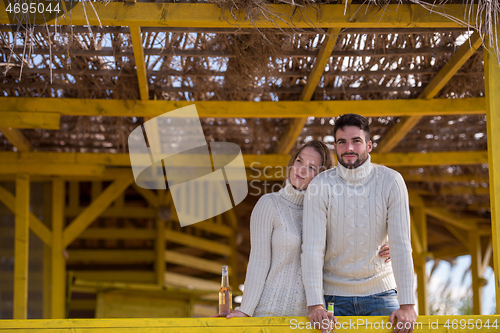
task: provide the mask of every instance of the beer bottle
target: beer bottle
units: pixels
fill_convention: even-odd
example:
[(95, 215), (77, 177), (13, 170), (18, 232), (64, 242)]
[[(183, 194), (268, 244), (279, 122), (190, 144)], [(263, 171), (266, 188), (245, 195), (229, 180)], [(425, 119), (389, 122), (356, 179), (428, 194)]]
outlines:
[(224, 316), (228, 315), (231, 311), (232, 307), (232, 293), (231, 289), (229, 285), (228, 274), (228, 266), (224, 265), (222, 268), (222, 278), (221, 287), (219, 291), (219, 315)]

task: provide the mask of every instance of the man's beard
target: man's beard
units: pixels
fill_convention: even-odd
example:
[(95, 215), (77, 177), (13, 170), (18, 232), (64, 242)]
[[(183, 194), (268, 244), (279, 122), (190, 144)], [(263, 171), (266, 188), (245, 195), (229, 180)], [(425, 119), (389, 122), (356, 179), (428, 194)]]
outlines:
[[(356, 153), (345, 153), (340, 156), (336, 153), (338, 162), (343, 166), (348, 169), (354, 169), (358, 167), (364, 163), (368, 158), (368, 153), (366, 152), (362, 154), (361, 157)], [(348, 164), (344, 162), (342, 158), (345, 155), (354, 155), (358, 157), (354, 162), (353, 164)]]

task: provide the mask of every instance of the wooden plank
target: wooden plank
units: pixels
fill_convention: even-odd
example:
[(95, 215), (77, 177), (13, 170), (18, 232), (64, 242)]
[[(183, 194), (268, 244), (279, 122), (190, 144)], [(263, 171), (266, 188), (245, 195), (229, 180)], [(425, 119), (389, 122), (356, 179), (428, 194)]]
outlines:
[(0, 130), (5, 127), (14, 128), (31, 129), (35, 129), (39, 128), (42, 129), (59, 130), (60, 118), (60, 114), (53, 112), (25, 112), (21, 113), (15, 112), (8, 112), (0, 111), (0, 119), (2, 119), (2, 127)]
[(63, 230), (65, 222), (64, 214), (65, 196), (65, 183), (61, 180), (54, 180), (52, 184), (52, 223), (53, 241), (51, 255), (51, 318), (65, 318), (66, 274), (66, 263), (63, 253), (64, 249), (63, 240)]
[(200, 270), (217, 274), (221, 274), (221, 266), (224, 264), (219, 262), (184, 254), (174, 251), (168, 250), (164, 252), (164, 259), (167, 263), (171, 263), (183, 266), (194, 268)]
[(134, 180), (129, 178), (123, 178), (115, 181), (110, 185), (100, 194), (98, 198), (89, 205), (64, 231), (63, 236), (63, 246), (66, 247), (72, 242), (112, 203)]
[(468, 237), (469, 233), (463, 230), (455, 228), (455, 227), (451, 225), (445, 224), (446, 229), (464, 246), (467, 247), (469, 247), (469, 241)]
[(71, 249), (67, 251), (68, 253), (68, 261), (82, 261), (105, 262), (151, 262), (155, 261), (155, 252), (151, 250), (136, 250), (138, 249), (130, 250), (95, 250), (91, 249), (87, 250), (81, 250)]
[(437, 208), (432, 208), (426, 207), (425, 210), (426, 214), (451, 225), (464, 230), (469, 231), (473, 230), (477, 228), (477, 223), (475, 219), (469, 218), (459, 217), (445, 209)]
[(9, 163), (5, 161), (0, 161), (0, 174), (17, 174), (22, 173), (32, 175), (36, 175), (55, 176), (59, 177), (64, 176), (98, 176), (104, 173), (106, 167), (95, 165), (77, 165), (73, 164), (69, 165), (59, 164), (47, 164), (47, 161), (37, 164)]
[[(471, 165), (488, 163), (488, 151), (452, 151), (448, 152), (406, 153), (371, 154), (372, 162), (383, 164), (391, 167), (410, 166), (428, 166), (451, 165)], [(0, 160), (7, 164), (14, 160), (22, 160), (31, 161), (35, 160), (41, 163), (47, 163), (46, 166), (50, 168), (58, 165), (58, 161), (62, 161), (79, 160), (72, 163), (79, 164), (83, 167), (89, 167), (93, 165), (104, 165), (130, 167), (130, 158), (128, 154), (82, 153), (37, 153), (19, 154), (7, 152), (0, 152)], [(267, 166), (272, 167), (284, 167), (290, 158), (286, 155), (270, 154), (261, 155), (245, 154), (243, 156), (246, 168), (261, 169)], [(193, 155), (188, 159), (181, 159), (175, 161), (177, 167), (196, 166), (197, 156)], [(117, 178), (121, 178), (122, 174), (118, 173)], [(59, 160), (50, 162), (52, 158)], [(73, 167), (69, 165), (66, 167)]]
[(165, 239), (170, 242), (204, 250), (206, 251), (223, 255), (231, 255), (231, 250), (230, 246), (220, 243), (216, 241), (208, 240), (203, 238), (190, 235), (181, 232), (170, 230), (165, 231)]
[[(331, 54), (339, 36), (340, 28), (336, 29), (330, 28), (325, 35), (325, 39), (322, 44), (316, 61), (310, 73), (307, 78), (307, 82), (301, 93), (300, 100), (303, 101), (310, 101), (314, 94), (323, 74), (326, 65), (330, 59)], [(299, 136), (303, 129), (304, 125), (307, 121), (307, 117), (297, 118), (292, 119), (285, 133), (278, 143), (276, 153), (281, 154), (287, 154), (295, 145)]]
[[(482, 40), (478, 32), (474, 32), (470, 37), (434, 77), (419, 96), (419, 99), (433, 99), (466, 62), (476, 51), (482, 44)], [(407, 118), (401, 119), (399, 123), (395, 124), (393, 128), (387, 133), (377, 145), (376, 151), (380, 153), (386, 153), (392, 150), (414, 127), (424, 116), (418, 115)]]
[(155, 237), (155, 230), (151, 229), (125, 228), (88, 228), (80, 234), (79, 238), (84, 239), (148, 239), (153, 240)]
[[(156, 209), (149, 207), (135, 207), (131, 206), (122, 208), (111, 206), (100, 214), (100, 217), (131, 218), (154, 218), (158, 215)], [(67, 207), (65, 210), (65, 216), (70, 217), (76, 217), (81, 214), (85, 211), (85, 207), (74, 208)]]
[[(475, 114), (486, 114), (486, 102), (484, 98), (465, 98), (463, 99), (434, 99), (430, 100), (418, 99), (392, 100), (371, 100), (349, 101), (340, 100), (322, 101), (285, 101), (275, 102), (265, 101), (261, 102), (243, 101), (195, 101), (199, 117), (232, 118), (236, 117), (251, 118), (303, 118), (311, 116), (316, 117), (336, 117), (345, 113), (357, 113), (367, 117), (397, 117), (418, 115), (423, 116)], [(104, 116), (129, 117), (133, 116), (150, 118), (193, 104), (191, 101), (166, 101), (162, 100), (130, 101), (107, 99), (45, 98), (11, 97), (1, 97), (3, 107), (7, 108), (13, 112), (44, 112), (49, 109), (62, 115), (81, 116)]]
[(130, 34), (132, 42), (133, 49), (136, 68), (137, 79), (139, 87), (140, 99), (144, 101), (149, 99), (148, 82), (144, 54), (143, 43), (141, 34), (141, 30), (140, 26), (130, 26)]
[(14, 258), (14, 273), (13, 308), (13, 319), (27, 319), (28, 297), (28, 266), (29, 244), (29, 224), (30, 190), (30, 180), (28, 175), (18, 175), (16, 178), (15, 216), (15, 236), (14, 249), (15, 253)]
[(184, 287), (193, 290), (215, 291), (218, 292), (220, 288), (220, 283), (208, 280), (202, 279), (180, 274), (169, 272), (165, 272), (165, 285), (169, 286)]
[(27, 152), (31, 151), (31, 145), (29, 141), (19, 129), (11, 128), (12, 127), (1, 126), (0, 131), (10, 142), (19, 152)]
[(144, 283), (155, 284), (155, 273), (151, 271), (143, 271), (121, 270), (101, 270), (97, 271), (87, 270), (82, 271), (74, 271), (74, 275), (76, 279), (88, 281), (108, 281), (125, 282)]
[[(3, 320), (0, 332), (18, 332), (22, 330), (49, 332), (90, 332), (103, 333), (118, 331), (128, 333), (141, 331), (149, 333), (164, 332), (206, 332), (217, 333), (241, 332), (248, 333), (267, 332), (282, 333), (300, 329), (301, 332), (319, 332), (311, 328), (307, 328), (308, 319), (304, 317), (253, 317), (249, 318), (234, 318), (230, 320), (218, 318), (152, 318), (130, 319), (83, 319), (61, 320)], [(464, 332), (471, 333), (485, 333), (485, 327), (479, 327), (479, 323), (489, 323), (491, 332), (491, 324), (496, 322), (497, 326), (500, 319), (498, 315), (465, 316), (451, 315), (441, 316), (418, 316), (414, 329), (415, 332), (426, 333)], [(340, 316), (338, 320), (341, 332), (364, 332), (368, 333), (391, 332), (392, 328), (387, 324), (389, 318), (380, 316), (368, 317), (358, 317)], [(470, 328), (460, 329), (460, 322), (473, 323)], [(449, 328), (452, 323), (456, 323), (457, 329)]]
[(485, 91), (487, 110), (487, 134), (488, 156), (490, 187), (490, 196), (491, 214), (493, 249), (493, 259), (495, 275), (496, 313), (500, 313), (500, 273), (500, 252), (499, 254), (500, 245), (499, 241), (500, 237), (500, 216), (498, 211), (500, 208), (500, 134), (498, 130), (500, 125), (500, 90), (500, 69), (496, 57), (488, 52), (484, 52), (485, 76)]

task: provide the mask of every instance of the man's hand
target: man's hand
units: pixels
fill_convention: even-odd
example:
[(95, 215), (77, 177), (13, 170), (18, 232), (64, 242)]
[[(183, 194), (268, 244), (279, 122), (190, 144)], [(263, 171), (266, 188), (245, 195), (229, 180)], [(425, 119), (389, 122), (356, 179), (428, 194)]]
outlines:
[(225, 317), (229, 319), (229, 318), (238, 317), (249, 317), (248, 315), (238, 310), (236, 310), (232, 311), (227, 315), (216, 314), (216, 315), (210, 317), (212, 318), (221, 317)]
[(388, 244), (384, 244), (380, 249), (379, 253), (380, 257), (386, 258), (385, 262), (387, 263), (391, 261), (390, 257), (389, 246)]
[[(390, 317), (390, 321), (394, 328), (393, 333), (413, 333), (414, 323), (416, 322), (417, 316), (416, 312), (414, 308), (414, 304), (405, 304), (400, 306), (400, 308), (392, 313)], [(395, 317), (397, 319), (397, 323), (398, 324), (394, 325), (394, 321)]]
[(249, 317), (248, 315), (238, 310), (234, 310), (234, 311), (227, 315), (226, 318), (241, 317)]
[[(314, 328), (320, 328), (322, 333), (330, 332), (335, 326), (337, 322), (336, 317), (332, 316), (326, 310), (323, 305), (319, 304), (318, 305), (308, 306), (308, 317), (310, 321)], [(328, 325), (325, 324), (328, 323)]]

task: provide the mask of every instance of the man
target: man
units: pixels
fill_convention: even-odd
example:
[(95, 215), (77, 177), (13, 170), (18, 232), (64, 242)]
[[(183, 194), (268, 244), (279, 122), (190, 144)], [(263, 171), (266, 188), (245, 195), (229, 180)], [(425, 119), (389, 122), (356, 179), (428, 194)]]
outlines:
[[(303, 282), (306, 292), (309, 320), (317, 326), (329, 320), (323, 303), (335, 302), (335, 315), (346, 316), (378, 316), (389, 315), (395, 332), (411, 333), (417, 316), (414, 307), (414, 272), (411, 252), (408, 192), (402, 176), (392, 169), (371, 163), (369, 154), (372, 150), (368, 120), (360, 115), (346, 114), (337, 119), (334, 128), (335, 150), (339, 164), (336, 168), (323, 172), (313, 179), (308, 188), (304, 203), (302, 261)], [(392, 264), (384, 262), (377, 254), (381, 246), (386, 243), (389, 238)]]

